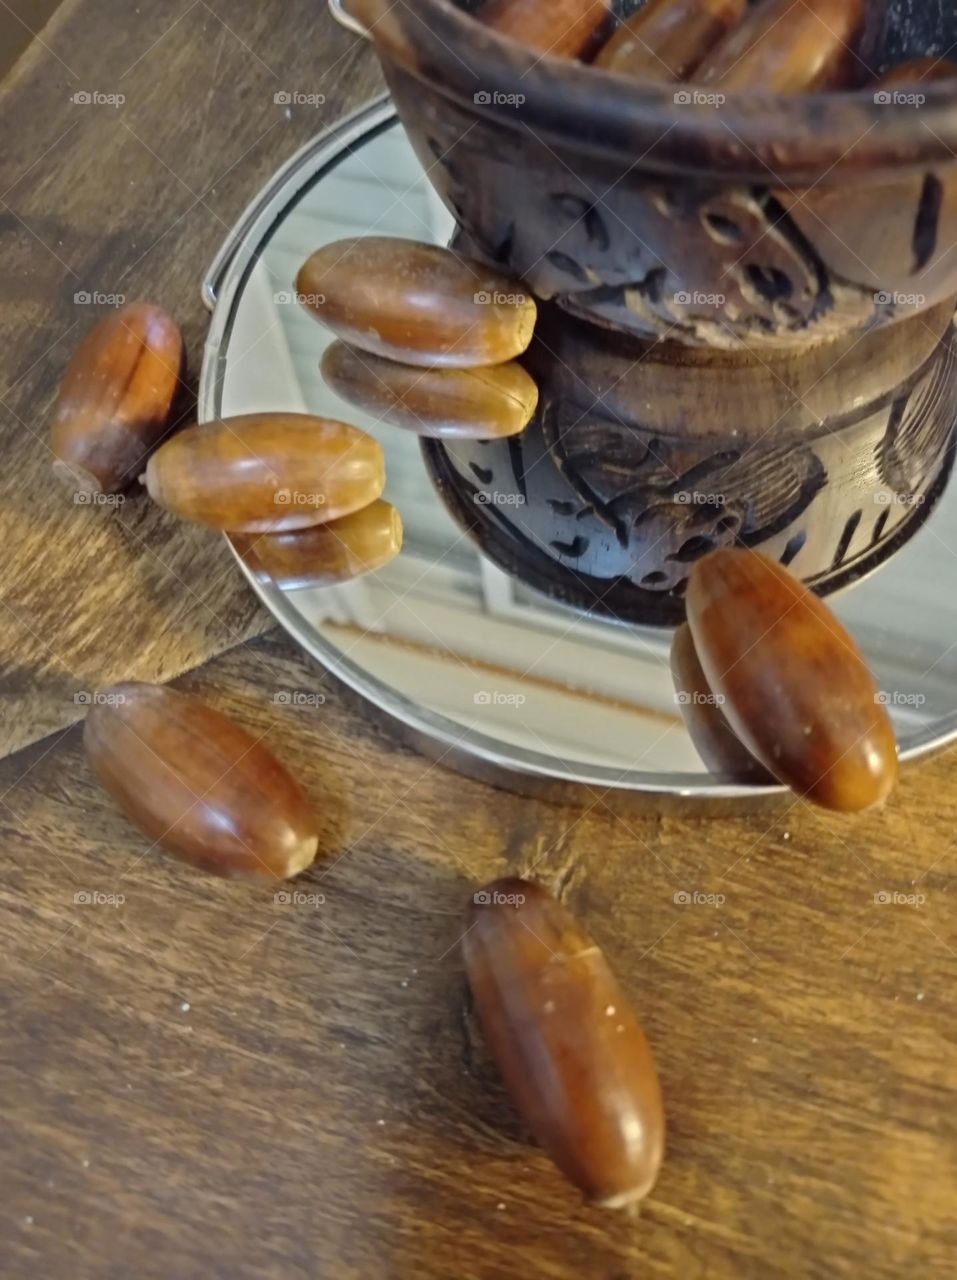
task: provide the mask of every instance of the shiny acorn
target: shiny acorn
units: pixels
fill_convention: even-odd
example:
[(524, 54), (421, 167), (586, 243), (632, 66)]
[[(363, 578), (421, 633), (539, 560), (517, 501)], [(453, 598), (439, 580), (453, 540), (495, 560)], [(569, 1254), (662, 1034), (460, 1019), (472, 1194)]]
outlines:
[(383, 567), (399, 554), (402, 545), (403, 527), (399, 512), (388, 503), (380, 500), (352, 514), (329, 523), (273, 534), (235, 533), (230, 535), (230, 541), (244, 562), (261, 582), (273, 583), (282, 589), (289, 591), (340, 584)]
[(957, 64), (944, 58), (929, 56), (906, 61), (894, 67), (875, 83), (881, 87), (896, 87), (947, 82), (957, 79)]
[(652, 81), (671, 82), (684, 80), (695, 70), (709, 52), (743, 17), (747, 8), (747, 0), (649, 0), (640, 10), (622, 23), (594, 60), (594, 66), (613, 72)]
[(316, 318), (347, 344), (397, 362), (426, 367), (469, 368), (505, 363), (523, 353), (531, 343), (537, 315), (536, 303), (522, 286), (480, 264), (438, 246), (389, 237), (368, 236), (332, 243), (314, 253), (301, 268), (297, 280), (298, 296)]
[(218, 420), (182, 431), (156, 452), (148, 464), (144, 479), (152, 499), (182, 519), (231, 532), (278, 532), (302, 528), (349, 515), (381, 497), (385, 480), (384, 458), (379, 444), (356, 426), (302, 414), (260, 413)]
[(591, 1201), (602, 1207), (622, 1208), (641, 1200), (654, 1186), (664, 1153), (665, 1121), (657, 1071), (644, 1033), (600, 950), (564, 906), (539, 885), (519, 879), (503, 879), (475, 894), (462, 944), (467, 975), (484, 1035), (512, 1100), (527, 1128), (563, 1173)]
[(866, 14), (865, 0), (762, 0), (708, 55), (692, 77), (693, 82), (729, 91), (752, 90), (780, 93), (802, 93), (846, 84), (854, 61), (851, 50), (862, 29)]
[(50, 436), (54, 474), (77, 493), (117, 493), (135, 482), (149, 453), (157, 446), (168, 426), (185, 356), (181, 332), (173, 319), (163, 309), (142, 301), (126, 305), (98, 322), (78, 348), (65, 373), (53, 413)]
[(147, 838), (188, 862), (222, 877), (274, 880), (293, 877), (314, 862), (318, 847), (317, 821), (297, 782), (263, 744), (234, 722), (196, 698), (166, 688), (139, 683), (121, 683), (101, 693), (86, 716), (84, 744), (88, 760), (106, 791)]
[(894, 731), (874, 681), (856, 645), (826, 605), (778, 563), (751, 551), (725, 548), (711, 553), (693, 565), (686, 596), (687, 612), (694, 643), (709, 688), (726, 698), (722, 708), (735, 733), (750, 753), (775, 776), (798, 793), (829, 809), (851, 812), (866, 809), (885, 800), (896, 782), (898, 766)]
[(574, 59), (587, 56), (594, 47), (610, 19), (611, 10), (606, 0), (486, 0), (477, 14), (480, 21), (500, 34), (509, 36), (541, 54)]
[(341, 398), (379, 419), (424, 437), (492, 439), (516, 435), (528, 425), (538, 404), (538, 388), (528, 373), (516, 362), (475, 369), (428, 369), (405, 365), (335, 342), (326, 350), (320, 369), (325, 381)]
[(710, 771), (753, 785), (764, 785), (775, 782), (775, 778), (750, 754), (733, 730), (722, 709), (720, 696), (711, 690), (696, 651), (690, 627), (684, 623), (675, 633), (671, 649), (670, 662), (676, 697), (684, 723), (695, 747)]

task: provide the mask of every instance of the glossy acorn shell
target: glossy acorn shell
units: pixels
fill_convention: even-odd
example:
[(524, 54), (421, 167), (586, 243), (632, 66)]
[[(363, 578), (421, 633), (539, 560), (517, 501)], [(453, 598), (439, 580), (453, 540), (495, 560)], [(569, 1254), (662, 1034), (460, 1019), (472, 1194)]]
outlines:
[(317, 319), (347, 344), (394, 361), (426, 367), (469, 368), (504, 363), (523, 353), (531, 343), (537, 314), (536, 304), (522, 285), (439, 246), (388, 237), (367, 236), (332, 243), (314, 253), (301, 268), (297, 281), (298, 296)]
[(318, 845), (317, 822), (299, 784), (265, 746), (232, 720), (195, 698), (164, 687), (125, 682), (102, 692), (86, 717), (83, 746), (95, 774), (121, 809), (150, 840), (200, 868), (223, 877), (274, 880), (292, 877), (313, 863)]
[(866, 14), (865, 0), (762, 0), (730, 34), (714, 48), (691, 78), (696, 82), (729, 91), (760, 90), (769, 93), (803, 93), (847, 84), (854, 65), (852, 49), (863, 26)]
[[(600, 950), (564, 906), (538, 885), (518, 879), (497, 880), (474, 896), (462, 945), (468, 979), (485, 1037), (511, 1098), (527, 1128), (567, 1178), (593, 1202), (609, 1208), (625, 1207), (645, 1197), (654, 1185), (663, 1157), (665, 1121), (657, 1072), (646, 1039), (625, 996)], [(516, 895), (524, 900), (517, 907), (507, 900)]]
[(330, 523), (274, 534), (239, 533), (230, 535), (232, 545), (260, 581), (272, 583), (287, 591), (336, 585), (381, 568), (397, 556), (402, 547), (403, 527), (399, 512), (389, 503), (379, 500), (357, 512)]
[(517, 435), (527, 426), (536, 411), (539, 390), (530, 375), (515, 361), (490, 367), (470, 369), (427, 369), (402, 364), (335, 342), (325, 351), (320, 370), (325, 381), (341, 398), (381, 420), (424, 437), (489, 439)]
[(480, 8), (477, 15), (482, 23), (542, 54), (554, 57), (577, 58), (586, 56), (595, 45), (610, 18), (610, 7), (604, 0), (488, 0)]
[(134, 302), (101, 319), (80, 344), (65, 373), (54, 409), (50, 434), (54, 474), (74, 491), (92, 494), (118, 492), (135, 483), (150, 452), (158, 445), (168, 426), (183, 367), (184, 354), (182, 336), (174, 320), (163, 309), (145, 302)]
[(145, 482), (152, 499), (182, 519), (231, 532), (277, 532), (306, 527), (349, 515), (379, 498), (385, 483), (384, 457), (378, 443), (355, 426), (307, 415), (273, 413), (248, 415), (215, 421), (180, 432), (152, 456), (146, 471)]
[(701, 665), (710, 688), (726, 697), (723, 710), (735, 732), (752, 755), (786, 785), (826, 808), (850, 812), (866, 809), (886, 799), (896, 782), (898, 766), (894, 731), (871, 674), (857, 646), (827, 606), (779, 564), (756, 553), (738, 549), (720, 549), (703, 558), (692, 568), (686, 598), (688, 619)]
[(746, 0), (649, 0), (639, 11), (624, 21), (594, 60), (594, 66), (613, 72), (660, 82), (682, 81), (694, 71), (714, 46), (741, 20), (747, 9)]
[(728, 720), (709, 685), (696, 651), (690, 627), (685, 623), (676, 630), (671, 647), (670, 662), (673, 681), (682, 718), (697, 751), (711, 772), (733, 778), (752, 785), (764, 785), (775, 782), (774, 777), (752, 756), (733, 730)]

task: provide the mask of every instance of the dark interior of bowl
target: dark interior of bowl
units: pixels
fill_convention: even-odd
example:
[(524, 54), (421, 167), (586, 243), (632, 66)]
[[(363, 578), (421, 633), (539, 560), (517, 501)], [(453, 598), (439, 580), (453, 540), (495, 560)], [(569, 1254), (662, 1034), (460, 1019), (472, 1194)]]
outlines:
[[(957, 4), (952, 0), (889, 0), (881, 30), (879, 25), (872, 35), (874, 52), (867, 60), (875, 72), (875, 78), (898, 63), (915, 57), (947, 54), (957, 43)], [(646, 0), (614, 0), (613, 7), (619, 16), (630, 16), (642, 7)], [(459, 0), (460, 6), (471, 13), (477, 13), (485, 0)], [(870, 1), (880, 8), (880, 0)]]

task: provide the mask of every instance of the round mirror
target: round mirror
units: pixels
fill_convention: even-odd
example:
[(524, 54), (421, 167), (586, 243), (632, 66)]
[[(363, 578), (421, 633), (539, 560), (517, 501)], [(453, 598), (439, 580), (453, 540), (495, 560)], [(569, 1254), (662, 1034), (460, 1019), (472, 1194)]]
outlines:
[[(375, 103), (294, 158), (250, 209), (211, 270), (204, 292), (215, 309), (200, 393), (202, 420), (259, 411), (303, 412), (353, 422), (381, 441), (389, 475), (385, 497), (400, 510), (406, 530), (402, 553), (385, 568), (344, 585), (318, 590), (283, 591), (247, 577), (277, 619), (321, 664), (394, 719), (440, 762), (514, 787), (573, 798), (577, 783), (586, 804), (612, 791), (691, 805), (712, 801), (741, 803), (783, 794), (779, 788), (750, 788), (706, 772), (683, 726), (669, 673), (670, 628), (619, 624), (559, 604), (504, 571), (484, 553), (438, 495), (417, 437), (360, 413), (323, 383), (319, 362), (332, 337), (296, 299), (294, 283), (299, 266), (318, 247), (341, 238), (377, 234), (448, 244), (455, 221), (434, 192), (389, 104)], [(850, 585), (841, 582), (829, 601), (861, 646), (890, 705), (904, 757), (913, 760), (957, 736), (957, 606), (950, 588), (957, 570), (957, 503), (944, 490), (949, 463), (926, 517), (904, 543)]]

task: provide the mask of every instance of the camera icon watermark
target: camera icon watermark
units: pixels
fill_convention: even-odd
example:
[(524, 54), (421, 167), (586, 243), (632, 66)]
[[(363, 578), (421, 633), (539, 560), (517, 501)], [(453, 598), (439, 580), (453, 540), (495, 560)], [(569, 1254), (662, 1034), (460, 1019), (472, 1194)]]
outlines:
[(73, 697), (74, 704), (80, 706), (108, 706), (113, 707), (125, 704), (126, 700), (125, 695), (118, 693), (101, 693), (97, 691), (90, 691), (82, 690), (76, 692)]
[(918, 293), (906, 293), (895, 291), (882, 290), (875, 293), (874, 300), (878, 306), (900, 308), (921, 308), (926, 306), (927, 300), (926, 295)]
[(125, 904), (126, 899), (124, 894), (109, 894), (98, 891), (81, 890), (74, 893), (73, 899), (74, 905), (119, 907)]
[(508, 293), (498, 290), (492, 291), (480, 290), (473, 295), (473, 301), (475, 305), (484, 306), (490, 305), (504, 307), (526, 306), (529, 300), (527, 293)]
[(522, 107), (526, 101), (526, 96), (520, 93), (505, 93), (497, 91), (479, 90), (473, 96), (473, 103), (478, 106), (495, 106)]
[(705, 906), (713, 908), (720, 908), (727, 902), (726, 896), (722, 894), (708, 894), (697, 891), (689, 891), (679, 890), (674, 893), (673, 898), (674, 905), (685, 906)]
[(674, 494), (673, 501), (679, 505), (708, 506), (720, 508), (726, 505), (727, 498), (722, 494), (694, 491), (680, 491)]
[(299, 491), (283, 488), (274, 493), (274, 505), (281, 507), (309, 507), (318, 508), (324, 506), (326, 502), (326, 496), (320, 493)]
[(100, 91), (76, 91), (69, 100), (76, 106), (105, 106), (116, 108), (123, 106), (127, 100), (125, 95), (117, 93), (104, 93)]
[(682, 88), (675, 92), (673, 100), (676, 105), (718, 108), (724, 105), (727, 99), (724, 94), (717, 92), (710, 92), (698, 89), (688, 88)]
[(326, 95), (319, 93), (306, 93), (295, 90), (284, 90), (276, 92), (273, 96), (273, 100), (276, 105), (289, 107), (294, 106), (304, 106), (314, 108), (324, 106), (326, 102)]
[(675, 703), (679, 706), (723, 706), (726, 702), (726, 697), (720, 694), (680, 691), (675, 694)]
[(927, 700), (925, 695), (917, 693), (909, 693), (901, 691), (889, 691), (881, 690), (875, 696), (875, 704), (887, 707), (902, 707), (919, 708), (925, 705)]
[(488, 492), (478, 491), (473, 496), (473, 504), (483, 506), (524, 506), (527, 498), (520, 494), (500, 492)]
[(707, 293), (699, 291), (691, 291), (683, 290), (676, 292), (673, 296), (674, 303), (679, 306), (686, 306), (720, 308), (726, 304), (726, 295), (718, 293)]
[(126, 500), (126, 496), (122, 494), (82, 491), (73, 493), (73, 505), (106, 506), (116, 508), (122, 506)]
[(874, 898), (875, 905), (886, 906), (886, 905), (903, 906), (914, 908), (918, 908), (926, 904), (927, 899), (924, 893), (902, 893), (895, 891), (882, 890), (875, 893)]
[(913, 108), (919, 108), (926, 104), (926, 95), (922, 93), (900, 89), (883, 89), (875, 92), (873, 98), (875, 105), (884, 106), (905, 106)]
[(925, 495), (919, 494), (910, 494), (885, 492), (874, 494), (874, 503), (879, 506), (886, 507), (891, 506), (918, 507), (924, 504), (926, 500)]
[(273, 294), (274, 304), (278, 306), (299, 305), (315, 308), (325, 305), (326, 299), (325, 294), (308, 294), (285, 290), (280, 290)]
[(280, 890), (274, 894), (274, 905), (281, 906), (303, 906), (315, 908), (325, 905), (326, 900), (324, 895), (320, 893), (309, 893), (297, 890)]
[(317, 707), (322, 706), (327, 702), (324, 694), (309, 691), (297, 690), (281, 690), (274, 694), (272, 701), (274, 705), (287, 706), (296, 706)]
[(124, 306), (126, 302), (126, 295), (120, 294), (83, 291), (76, 291), (73, 297), (74, 305), (90, 305), (120, 307)]
[(526, 900), (525, 895), (519, 893), (508, 894), (497, 891), (482, 890), (473, 894), (473, 904), (480, 906), (510, 906), (517, 907), (523, 905)]

